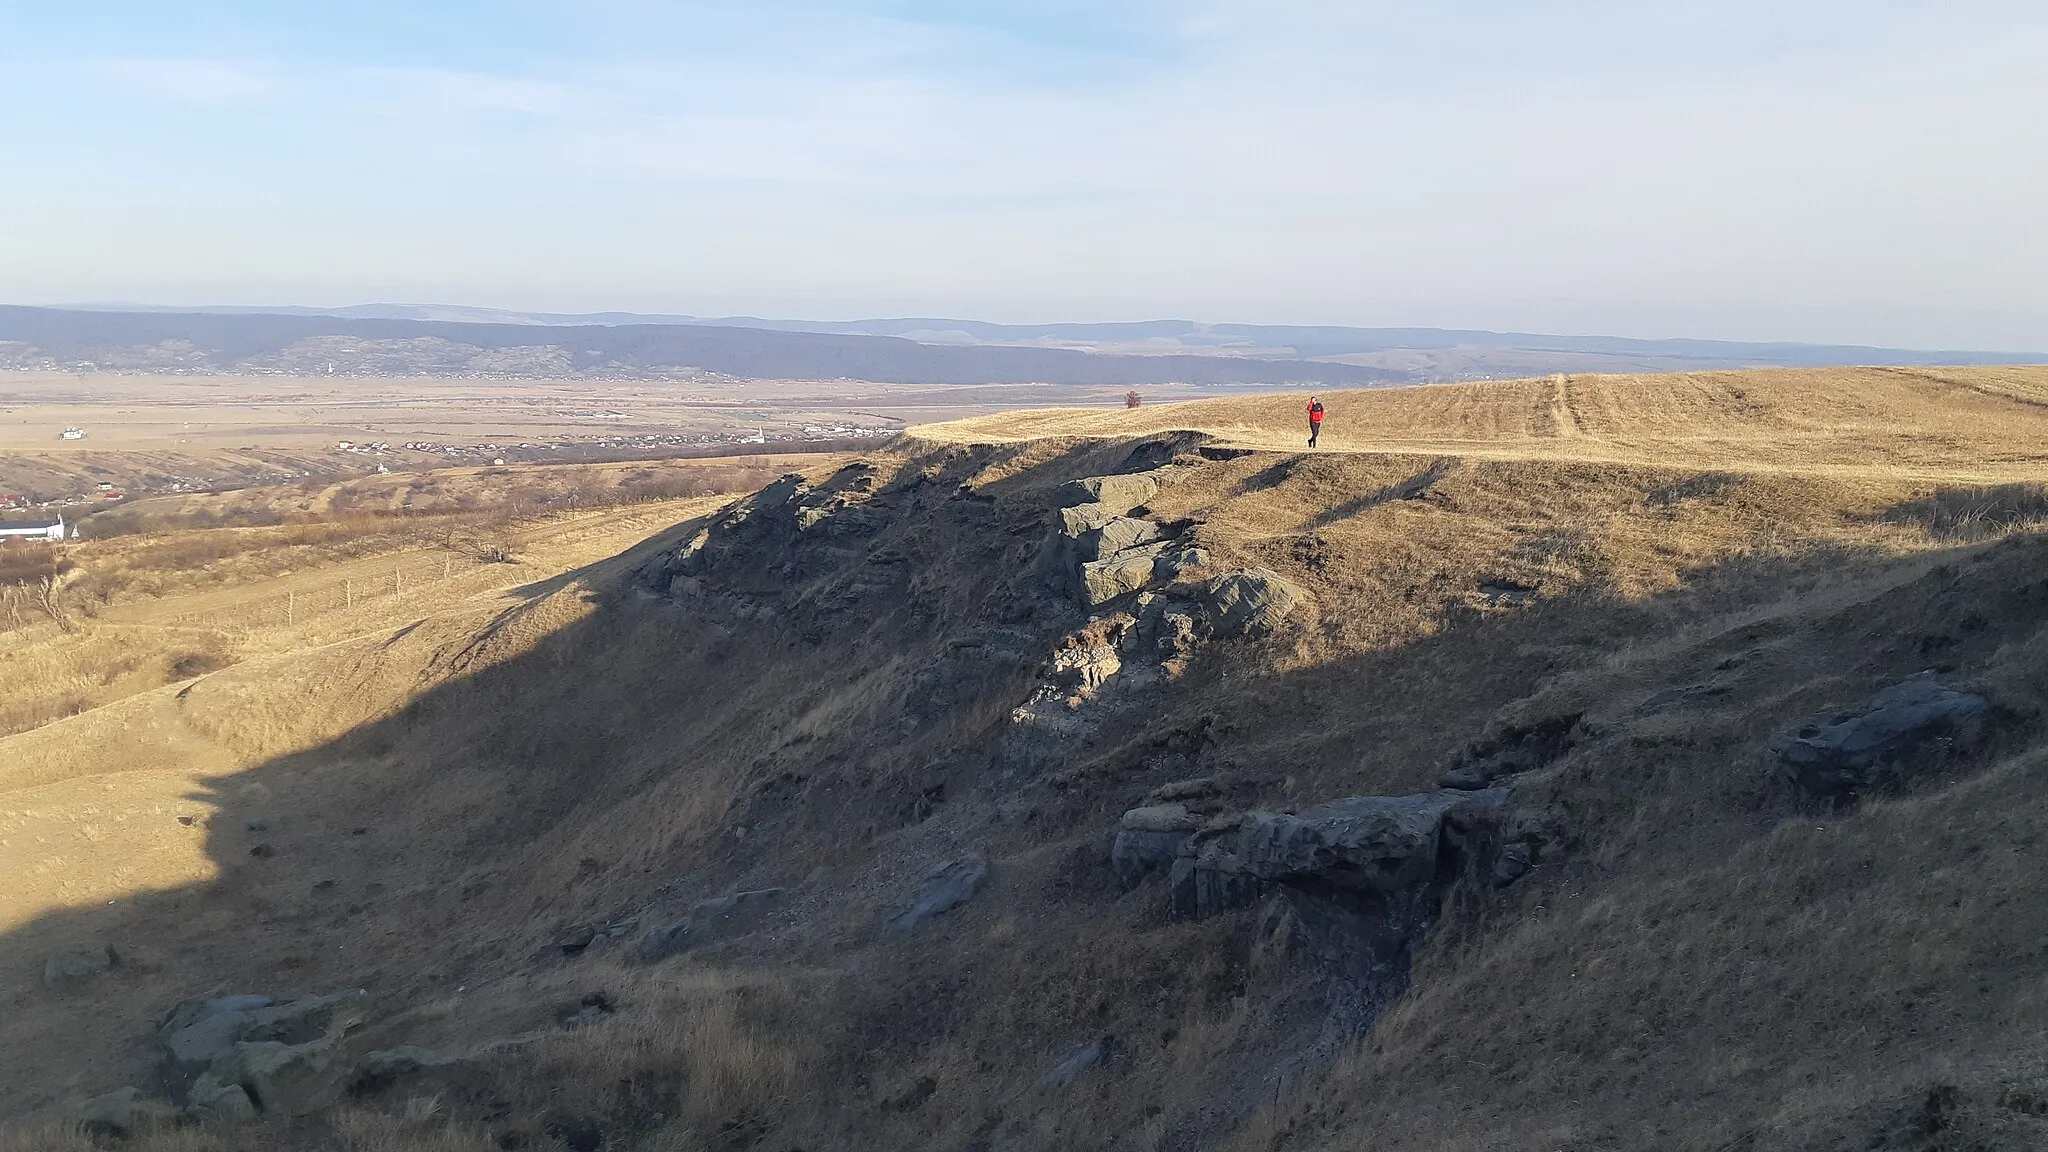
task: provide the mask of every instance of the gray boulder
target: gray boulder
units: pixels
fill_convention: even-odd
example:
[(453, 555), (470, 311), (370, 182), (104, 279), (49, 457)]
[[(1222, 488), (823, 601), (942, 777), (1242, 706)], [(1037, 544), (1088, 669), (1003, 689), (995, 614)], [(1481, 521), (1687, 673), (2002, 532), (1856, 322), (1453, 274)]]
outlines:
[(268, 1009), (277, 1002), (270, 997), (259, 995), (239, 995), (186, 1002), (175, 1008), (159, 1029), (159, 1042), (169, 1059), (176, 1063), (204, 1067), (219, 1055), (233, 1047), (238, 1032), (258, 1011)]
[(1202, 601), (1215, 635), (1226, 637), (1256, 635), (1271, 631), (1283, 620), (1311, 601), (1308, 592), (1265, 568), (1251, 568), (1225, 574), (1209, 581), (1203, 590)]
[(334, 1104), (346, 1089), (346, 1062), (337, 1035), (299, 1044), (289, 1044), (273, 1041), (246, 1041), (236, 1043), (232, 1051), (216, 1059), (207, 1072), (219, 1085), (239, 1085), (259, 1112), (302, 1115)]
[(1111, 518), (1100, 527), (1080, 535), (1075, 542), (1075, 555), (1081, 563), (1095, 562), (1115, 555), (1127, 549), (1151, 543), (1160, 537), (1159, 526), (1152, 521), (1119, 516)]
[(1169, 869), (1203, 821), (1180, 802), (1131, 809), (1122, 816), (1111, 850), (1112, 866), (1126, 883), (1134, 883), (1153, 871)]
[(1103, 504), (1112, 514), (1122, 515), (1149, 502), (1158, 491), (1157, 481), (1146, 473), (1094, 477), (1070, 482), (1060, 489), (1058, 499), (1061, 507), (1071, 507), (1093, 502)]
[(1802, 789), (1814, 797), (1837, 798), (1892, 782), (1907, 771), (1907, 762), (1942, 739), (1971, 744), (1981, 738), (1990, 707), (1985, 698), (1941, 685), (1932, 672), (1924, 672), (1876, 693), (1857, 711), (1813, 718), (1771, 742), (1785, 773)]
[(192, 1118), (227, 1124), (247, 1122), (256, 1119), (259, 1114), (247, 1090), (240, 1083), (224, 1083), (211, 1072), (201, 1074), (188, 1091), (186, 1114)]
[(43, 973), (44, 983), (51, 988), (71, 990), (83, 987), (110, 971), (116, 961), (115, 954), (106, 943), (99, 941), (84, 941), (70, 944), (58, 950), (47, 959)]
[(1082, 564), (1080, 576), (1081, 598), (1088, 607), (1094, 608), (1126, 594), (1141, 590), (1153, 580), (1156, 561), (1167, 545), (1162, 542), (1125, 550), (1107, 559)]
[(935, 917), (963, 904), (975, 896), (988, 876), (989, 864), (983, 856), (975, 855), (946, 863), (928, 875), (908, 902), (890, 911), (883, 920), (882, 929), (886, 935), (899, 936), (910, 934)]
[(1490, 871), (1490, 880), (1495, 887), (1506, 887), (1528, 873), (1533, 865), (1531, 849), (1526, 843), (1514, 842), (1502, 846), (1496, 855)]

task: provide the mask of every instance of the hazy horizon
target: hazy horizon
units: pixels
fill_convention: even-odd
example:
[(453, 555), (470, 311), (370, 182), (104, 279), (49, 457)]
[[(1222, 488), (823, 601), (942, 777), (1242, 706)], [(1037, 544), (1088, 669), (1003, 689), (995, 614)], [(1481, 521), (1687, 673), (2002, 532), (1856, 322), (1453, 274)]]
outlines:
[(372, 3), (307, 12), (231, 0), (164, 8), (119, 0), (21, 10), (0, 56), (0, 141), (22, 175), (7, 184), (0, 298), (11, 302), (340, 307), (372, 301), (431, 300), (532, 312), (624, 312), (846, 320), (915, 315), (1036, 324), (1194, 317), (1210, 322), (1351, 325), (2028, 352), (2048, 348), (2048, 287), (2028, 273), (2048, 252), (2034, 190), (2048, 174), (2047, 82), (2048, 12), (2016, 3), (1688, 3), (1645, 7), (1594, 0), (1539, 11), (1491, 0), (1430, 11), (1380, 3), (947, 3), (940, 0), (771, 0), (759, 3)]

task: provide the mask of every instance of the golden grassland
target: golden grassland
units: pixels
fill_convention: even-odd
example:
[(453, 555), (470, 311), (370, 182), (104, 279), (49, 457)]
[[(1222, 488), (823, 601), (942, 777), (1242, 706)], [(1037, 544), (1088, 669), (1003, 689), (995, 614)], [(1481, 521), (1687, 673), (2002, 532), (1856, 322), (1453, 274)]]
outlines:
[[(370, 988), (389, 1036), (432, 1046), (545, 1031), (476, 1078), (240, 1130), (181, 1128), (139, 1135), (129, 1148), (420, 1150), (559, 1146), (563, 1119), (603, 1121), (608, 1148), (1389, 1149), (2025, 1148), (2043, 1146), (2048, 1012), (2039, 977), (2048, 767), (2038, 737), (2048, 697), (2048, 369), (1592, 376), (1323, 396), (1331, 417), (1317, 453), (1294, 442), (1300, 395), (1088, 412), (1030, 412), (922, 427), (873, 461), (905, 491), (935, 494), (881, 543), (917, 557), (906, 600), (849, 617), (823, 613), (824, 588), (766, 561), (753, 597), (776, 611), (685, 610), (635, 591), (633, 571), (702, 528), (716, 495), (491, 522), (514, 559), (378, 583), (396, 551), (312, 540), (286, 573), (229, 555), (117, 590), (69, 633), (49, 619), (10, 631), (0, 686), (80, 695), (81, 711), (0, 737), (0, 870), (0, 1065), (1, 1149), (85, 1148), (59, 1121), (79, 1099), (147, 1076), (146, 1020), (204, 990)], [(1264, 808), (1426, 790), (1451, 752), (1487, 730), (1560, 715), (1582, 716), (1582, 745), (1521, 785), (1517, 803), (1554, 819), (1562, 852), (1510, 889), (1455, 892), (1403, 995), (1365, 1038), (1328, 1039), (1326, 987), (1286, 926), (1257, 911), (1194, 924), (1166, 919), (1156, 883), (1125, 892), (1107, 878), (1105, 830), (1158, 783), (1205, 774)], [(1316, 609), (1260, 642), (1217, 646), (1029, 780), (989, 754), (1030, 677), (999, 679), (930, 726), (904, 721), (921, 670), (973, 629), (1006, 620), (1015, 536), (957, 531), (966, 492), (992, 500), (992, 523), (1040, 524), (1056, 484), (1114, 466), (1135, 439), (1188, 429), (1223, 449), (1162, 488), (1151, 515), (1186, 520), (1220, 566), (1267, 566), (1310, 590)], [(1988, 758), (1849, 810), (1812, 810), (1775, 783), (1764, 743), (1775, 731), (1927, 667), (1990, 697), (2007, 720)], [(572, 962), (551, 945), (564, 926), (767, 885), (793, 892), (768, 928), (651, 968), (604, 948)], [(931, 864), (970, 845), (996, 862), (990, 889), (927, 935), (878, 940), (873, 915)], [(113, 940), (124, 962), (87, 996), (40, 988), (41, 957), (80, 936)], [(1072, 1086), (1048, 1086), (1044, 1071), (1083, 1040), (1109, 1037), (1115, 1057)], [(364, 604), (274, 620), (275, 600), (333, 586), (376, 588)], [(552, 1007), (601, 990), (617, 1014), (585, 1030), (552, 1028)], [(160, 543), (107, 540), (109, 563)], [(187, 656), (214, 668), (162, 684)]]

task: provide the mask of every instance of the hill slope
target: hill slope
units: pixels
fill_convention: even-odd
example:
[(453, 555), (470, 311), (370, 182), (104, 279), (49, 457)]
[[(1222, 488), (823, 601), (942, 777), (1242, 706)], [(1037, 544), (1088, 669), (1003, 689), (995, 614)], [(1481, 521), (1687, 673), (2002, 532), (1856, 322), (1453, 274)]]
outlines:
[(86, 366), (101, 370), (388, 376), (477, 375), (519, 378), (658, 378), (704, 373), (755, 379), (852, 380), (912, 384), (1038, 383), (1116, 387), (1175, 382), (1204, 385), (1317, 383), (1358, 386), (1407, 378), (1401, 373), (1361, 366), (1276, 359), (1101, 355), (1056, 348), (938, 346), (892, 337), (673, 324), (542, 326), (308, 315), (94, 312), (0, 306), (0, 366), (58, 370)]
[[(123, 1083), (192, 1104), (195, 1069), (160, 1064), (154, 1022), (188, 996), (365, 993), (216, 1070), (260, 1096), (261, 1122), (206, 1137), (256, 1148), (1886, 1148), (2042, 1146), (2048, 1012), (2039, 995), (2048, 605), (2047, 371), (1575, 379), (1333, 396), (1323, 451), (1291, 447), (1298, 396), (932, 425), (858, 464), (797, 475), (611, 558), (343, 642), (236, 667), (0, 740), (0, 844), (23, 870), (127, 866), (64, 897), (6, 905), (0, 1112), (42, 1124)], [(1843, 716), (1920, 673), (1978, 703), (1919, 744), (1899, 737), (1858, 777), (1787, 771), (1773, 742), (1811, 718)], [(46, 956), (78, 940), (111, 943), (116, 964), (61, 988), (38, 980)], [(192, 773), (196, 791), (120, 804), (118, 770)], [(154, 879), (142, 851), (184, 860)]]

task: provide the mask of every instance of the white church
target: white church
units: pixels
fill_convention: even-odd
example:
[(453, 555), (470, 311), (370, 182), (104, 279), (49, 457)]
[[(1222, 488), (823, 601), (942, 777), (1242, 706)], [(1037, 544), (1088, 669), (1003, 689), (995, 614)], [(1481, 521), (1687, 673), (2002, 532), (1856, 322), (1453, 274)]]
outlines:
[(76, 537), (76, 526), (67, 524), (61, 516), (53, 520), (0, 520), (0, 541), (15, 540), (49, 541), (58, 542)]

